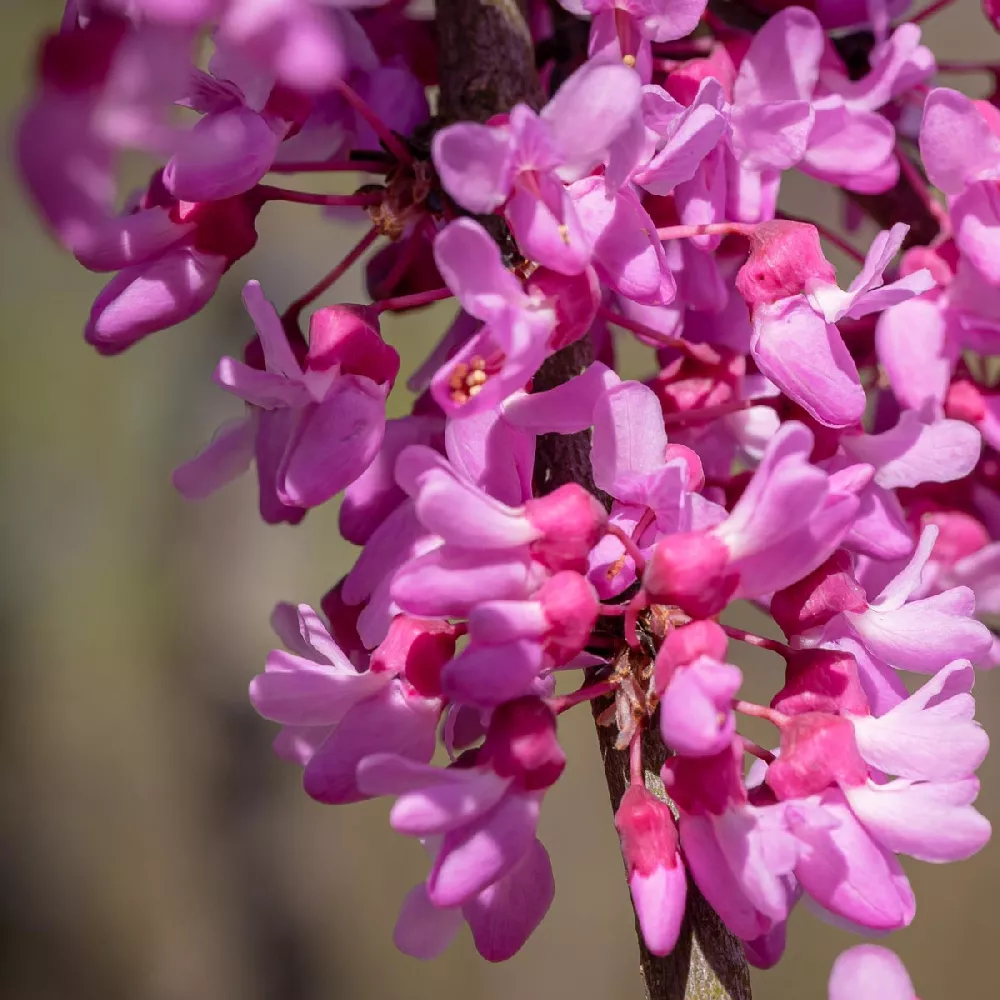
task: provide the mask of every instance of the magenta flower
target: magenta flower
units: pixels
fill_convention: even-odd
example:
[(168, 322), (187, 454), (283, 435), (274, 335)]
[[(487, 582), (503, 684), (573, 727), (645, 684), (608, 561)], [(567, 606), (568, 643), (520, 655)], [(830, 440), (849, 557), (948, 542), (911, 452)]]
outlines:
[[(753, 308), (753, 334), (750, 351), (762, 372), (823, 425), (839, 427), (855, 424), (863, 414), (866, 399), (857, 370), (836, 325), (841, 319), (857, 319), (904, 301), (934, 286), (930, 271), (920, 270), (889, 284), (883, 284), (883, 273), (902, 243), (907, 227), (899, 224), (874, 239), (861, 272), (846, 291), (839, 288), (816, 242), (807, 250), (804, 231), (791, 224), (768, 223), (754, 234), (750, 258), (737, 279), (737, 287)], [(790, 270), (783, 265), (786, 260), (795, 262)], [(786, 241), (795, 241), (794, 248), (785, 246)]]
[[(527, 895), (523, 900), (508, 887), (500, 890), (499, 883), (522, 864), (541, 867), (536, 829), (541, 799), (563, 770), (565, 758), (555, 736), (555, 716), (539, 699), (527, 698), (509, 702), (493, 713), (485, 742), (479, 750), (470, 751), (471, 763), (442, 770), (397, 756), (379, 755), (364, 760), (357, 771), (362, 790), (371, 795), (389, 794), (398, 796), (389, 819), (394, 829), (409, 836), (441, 838), (423, 895), (406, 901), (396, 937), (414, 943), (410, 950), (434, 954), (445, 946), (456, 928), (454, 920), (432, 922), (438, 933), (421, 942), (414, 909), (428, 906), (445, 910), (462, 907), (482, 953), (495, 961), (516, 952), (547, 909), (552, 897), (551, 877), (538, 879), (530, 890), (520, 882)], [(476, 924), (498, 924), (501, 915), (493, 910), (506, 905), (517, 906), (525, 912), (505, 912), (507, 932), (499, 937)], [(495, 895), (483, 901), (480, 894), (498, 885)]]
[(594, 251), (583, 230), (565, 184), (582, 178), (606, 158), (613, 142), (628, 125), (640, 105), (640, 80), (623, 65), (588, 63), (567, 80), (539, 115), (522, 104), (511, 110), (507, 123), (489, 126), (461, 122), (437, 132), (433, 143), (434, 161), (445, 188), (462, 206), (475, 213), (489, 213), (502, 206), (523, 255), (567, 275), (582, 272)]
[(580, 17), (593, 16), (588, 52), (592, 59), (617, 59), (636, 69), (644, 80), (648, 80), (651, 72), (651, 42), (665, 42), (685, 37), (696, 28), (706, 7), (707, 0), (559, 0), (561, 7)]
[(421, 696), (392, 670), (358, 670), (346, 657), (311, 607), (279, 605), (272, 618), (274, 628), (291, 652), (276, 650), (269, 655), (265, 672), (252, 680), (249, 693), (254, 707), (262, 716), (285, 726), (275, 741), (276, 753), (304, 766), (304, 790), (319, 801), (339, 804), (367, 797), (356, 782), (355, 769), (367, 755), (395, 752), (418, 761), (429, 761), (434, 749), (440, 701)]
[(993, 118), (985, 115), (973, 101), (953, 90), (938, 88), (930, 93), (925, 104), (920, 134), (920, 148), (930, 181), (947, 195), (955, 239), (960, 249), (989, 282), (1000, 285), (1000, 209), (997, 192), (1000, 181), (1000, 139), (993, 125)]
[(321, 504), (359, 477), (376, 457), (385, 429), (385, 401), (398, 369), (398, 354), (382, 342), (375, 326), (363, 308), (338, 307), (317, 311), (310, 321), (310, 342), (303, 364), (297, 360), (278, 316), (255, 282), (247, 283), (243, 300), (256, 326), (263, 351), (264, 371), (225, 357), (219, 364), (214, 378), (221, 387), (251, 404), (251, 412), (240, 425), (230, 425), (197, 457), (174, 472), (174, 485), (191, 500), (207, 496), (244, 469), (255, 452), (262, 486), (262, 508), (270, 509), (264, 498), (264, 469), (272, 471), (274, 492), (282, 506), (307, 509)]

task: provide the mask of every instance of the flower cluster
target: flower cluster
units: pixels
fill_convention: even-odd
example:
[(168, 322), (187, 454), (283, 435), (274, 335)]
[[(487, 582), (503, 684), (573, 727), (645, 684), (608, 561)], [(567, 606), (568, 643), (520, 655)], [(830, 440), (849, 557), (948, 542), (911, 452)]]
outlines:
[[(973, 806), (988, 739), (974, 718), (973, 671), (1000, 663), (1000, 647), (975, 614), (1000, 613), (1000, 399), (988, 358), (1000, 352), (1000, 110), (933, 83), (937, 67), (905, 0), (746, 0), (733, 24), (701, 0), (560, 0), (565, 13), (532, 1), (528, 19), (548, 103), (500, 108), (488, 122), (444, 122), (430, 115), (438, 33), (400, 0), (68, 0), (62, 26), (41, 44), (37, 92), (17, 125), (16, 152), (24, 184), (53, 234), (89, 270), (116, 272), (94, 303), (84, 336), (100, 352), (113, 355), (203, 309), (231, 265), (254, 249), (258, 214), (274, 204), (333, 206), (369, 217), (367, 234), (329, 273), (279, 313), (254, 280), (242, 292), (254, 333), (240, 358), (222, 357), (214, 381), (246, 405), (173, 479), (182, 495), (202, 499), (255, 464), (263, 519), (294, 524), (339, 494), (342, 535), (362, 549), (353, 568), (313, 608), (279, 604), (271, 621), (282, 643), (249, 688), (254, 707), (281, 727), (274, 750), (302, 767), (306, 793), (330, 805), (392, 795), (391, 826), (426, 846), (430, 872), (403, 901), (394, 939), (404, 953), (431, 958), (467, 923), (480, 954), (494, 962), (514, 955), (546, 914), (555, 893), (549, 856), (536, 834), (542, 801), (567, 764), (556, 734), (561, 713), (588, 704), (631, 762), (631, 783), (614, 814), (640, 929), (652, 954), (669, 955), (678, 940), (690, 877), (758, 967), (779, 961), (788, 917), (798, 901), (863, 933), (883, 934), (913, 921), (916, 902), (898, 856), (940, 863), (968, 858), (989, 840), (990, 824)], [(381, 317), (445, 300), (458, 306), (438, 345), (406, 384), (417, 398), (408, 417), (386, 420), (400, 357), (383, 339)], [(783, 175), (794, 169), (840, 192), (852, 231), (867, 217), (894, 222), (859, 253), (850, 242), (777, 208)], [(913, 985), (890, 953), (866, 945), (843, 954), (831, 976), (830, 998), (913, 997)], [(785, 661), (785, 682), (767, 706), (742, 700), (738, 642), (766, 647)], [(161, 159), (146, 188), (121, 198), (115, 186), (117, 160), (133, 149)], [(719, 620), (737, 599), (768, 610), (785, 641), (744, 632)], [(314, 304), (368, 251), (365, 274), (370, 303)], [(642, 734), (658, 733), (671, 753), (661, 772), (669, 805), (645, 786)], [(288, 173), (351, 179), (353, 194), (317, 194), (263, 182)], [(623, 381), (614, 368), (624, 336), (648, 349), (648, 378)], [(554, 434), (576, 442), (585, 473), (545, 466)], [(858, 262), (847, 283), (823, 254), (823, 237)], [(739, 734), (741, 716), (772, 725), (769, 746)], [(552, 379), (553, 356), (583, 358), (572, 377)], [(590, 19), (586, 54), (563, 37)]]

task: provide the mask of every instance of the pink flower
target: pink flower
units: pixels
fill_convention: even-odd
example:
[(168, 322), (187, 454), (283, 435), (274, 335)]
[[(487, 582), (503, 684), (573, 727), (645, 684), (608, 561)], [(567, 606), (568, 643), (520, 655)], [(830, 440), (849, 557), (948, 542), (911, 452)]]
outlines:
[[(857, 319), (906, 300), (934, 286), (929, 271), (917, 271), (887, 285), (883, 283), (883, 272), (900, 246), (908, 228), (900, 223), (874, 239), (862, 270), (845, 292), (836, 285), (831, 267), (822, 256), (817, 242), (807, 249), (802, 243), (805, 233), (793, 224), (767, 223), (753, 239), (751, 256), (737, 280), (739, 289), (753, 307), (753, 334), (750, 350), (760, 370), (820, 423), (838, 428), (856, 423), (864, 413), (865, 395), (853, 360), (835, 323), (845, 318)], [(783, 247), (784, 240), (795, 240), (794, 248)]]
[(997, 191), (1000, 179), (1000, 140), (989, 120), (972, 100), (953, 90), (938, 87), (927, 96), (920, 133), (920, 149), (930, 181), (948, 195), (949, 211), (956, 241), (961, 251), (989, 282), (995, 285), (1000, 283), (1000, 266), (997, 262), (1000, 251), (1000, 213)]
[(494, 127), (462, 122), (437, 132), (433, 142), (434, 161), (446, 190), (463, 206), (473, 212), (487, 213), (505, 205), (505, 213), (522, 254), (564, 274), (581, 273), (589, 261), (594, 249), (582, 230), (572, 199), (563, 184), (582, 178), (606, 158), (609, 148), (639, 109), (640, 82), (625, 66), (590, 61), (567, 80), (539, 115), (522, 104), (513, 108), (506, 123)]
[(363, 308), (333, 307), (317, 311), (311, 318), (309, 344), (303, 364), (296, 358), (278, 316), (255, 282), (247, 283), (243, 300), (255, 323), (263, 351), (264, 371), (224, 357), (216, 370), (216, 383), (251, 404), (251, 412), (241, 425), (230, 425), (197, 457), (174, 472), (174, 485), (190, 499), (207, 496), (244, 469), (256, 450), (259, 472), (263, 465), (274, 470), (274, 488), (279, 502), (286, 507), (309, 508), (323, 503), (361, 475), (377, 455), (385, 428), (384, 404), (398, 369), (398, 354), (383, 343)]
[(347, 658), (309, 606), (278, 605), (272, 618), (273, 627), (291, 651), (274, 650), (268, 658), (266, 670), (251, 681), (250, 698), (260, 715), (285, 726), (274, 743), (277, 754), (304, 765), (304, 787), (308, 794), (321, 801), (335, 804), (362, 800), (367, 794), (356, 785), (355, 768), (366, 756), (383, 752), (398, 753), (412, 760), (429, 761), (434, 749), (440, 701), (422, 696), (390, 669), (359, 671)]
[(832, 553), (850, 526), (859, 506), (855, 492), (870, 474), (863, 466), (853, 476), (830, 477), (807, 461), (814, 439), (802, 424), (785, 423), (772, 440), (755, 475), (726, 520), (706, 531), (674, 535), (660, 541), (654, 551), (642, 583), (651, 600), (678, 604), (694, 617), (707, 617), (720, 611), (733, 596), (753, 597), (768, 594), (809, 573)]
[[(358, 783), (368, 795), (398, 795), (389, 820), (396, 831), (412, 836), (441, 838), (423, 894), (409, 899), (397, 929), (397, 940), (413, 941), (412, 951), (435, 953), (447, 944), (456, 922), (437, 918), (432, 925), (442, 932), (420, 943), (414, 913), (406, 913), (407, 907), (448, 910), (462, 907), (482, 952), (495, 960), (515, 953), (547, 909), (552, 896), (551, 876), (537, 880), (533, 888), (521, 882), (524, 898), (509, 885), (501, 889), (502, 881), (522, 864), (530, 864), (535, 871), (547, 869), (547, 857), (534, 836), (543, 794), (560, 776), (566, 760), (555, 737), (555, 716), (539, 699), (526, 698), (510, 702), (494, 711), (483, 747), (469, 753), (469, 764), (440, 769), (388, 754), (369, 757), (358, 766)], [(504, 913), (510, 927), (502, 938), (476, 930), (476, 923), (501, 920), (493, 908), (509, 906), (524, 910)], [(483, 900), (481, 895), (495, 885), (494, 895)]]

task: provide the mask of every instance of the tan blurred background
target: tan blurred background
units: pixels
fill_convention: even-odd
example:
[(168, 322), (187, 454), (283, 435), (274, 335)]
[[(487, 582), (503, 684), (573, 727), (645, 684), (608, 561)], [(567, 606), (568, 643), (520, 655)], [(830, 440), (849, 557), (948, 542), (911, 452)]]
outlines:
[[(169, 471), (203, 445), (219, 421), (240, 411), (208, 378), (220, 352), (238, 350), (251, 329), (237, 302), (241, 281), (256, 276), (280, 305), (324, 272), (347, 238), (302, 205), (264, 212), (259, 249), (232, 274), (209, 311), (183, 327), (155, 336), (118, 360), (101, 359), (79, 335), (92, 299), (103, 283), (49, 243), (5, 166), (0, 189), (0, 296), (3, 336), (0, 394), (2, 589), (0, 608), (0, 998), (16, 1000), (403, 1000), (448, 997), (599, 1000), (639, 998), (632, 919), (592, 728), (587, 712), (569, 713), (562, 731), (571, 764), (546, 801), (541, 833), (553, 857), (559, 891), (550, 915), (520, 955), (501, 967), (481, 962), (465, 934), (442, 959), (424, 965), (394, 952), (390, 935), (399, 901), (426, 870), (420, 848), (388, 830), (385, 802), (338, 809), (316, 805), (301, 792), (298, 770), (270, 756), (271, 725), (257, 719), (246, 702), (246, 686), (272, 645), (267, 616), (275, 600), (313, 601), (344, 572), (352, 553), (337, 539), (335, 510), (313, 512), (299, 528), (268, 528), (258, 520), (251, 477), (198, 506), (185, 504), (170, 488)], [(995, 998), (1000, 844), (967, 863), (950, 867), (909, 866), (921, 907), (914, 926), (893, 938), (925, 1000)], [(793, 918), (789, 954), (777, 970), (757, 976), (757, 996), (769, 1000), (821, 997), (834, 954), (855, 940), (800, 912)], [(1, 0), (0, 100), (6, 129), (26, 91), (36, 35), (59, 18), (57, 0)], [(978, 0), (959, 0), (954, 11), (933, 21), (927, 32), (941, 59), (1000, 58), (1000, 42), (977, 16)], [(428, 342), (431, 324), (388, 324), (388, 336), (411, 366)], [(752, 695), (767, 699), (780, 682), (773, 662), (744, 663)], [(1000, 732), (1000, 678), (984, 676), (979, 686), (981, 717)], [(983, 810), (1000, 819), (1000, 763), (983, 767)], [(817, 187), (792, 184), (787, 209), (813, 209), (824, 197)]]

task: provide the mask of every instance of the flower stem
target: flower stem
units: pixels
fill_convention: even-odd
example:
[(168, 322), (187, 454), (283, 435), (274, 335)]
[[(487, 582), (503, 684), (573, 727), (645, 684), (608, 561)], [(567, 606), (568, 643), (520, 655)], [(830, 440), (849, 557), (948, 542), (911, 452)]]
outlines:
[(305, 293), (290, 304), (283, 315), (284, 321), (292, 323), (297, 323), (302, 310), (316, 299), (340, 279), (343, 275), (363, 254), (379, 236), (379, 229), (373, 225), (350, 252), (323, 278)]
[(383, 299), (377, 302), (373, 303), (373, 307), (378, 314), (388, 311), (401, 311), (427, 305), (454, 297), (454, 293), (447, 287), (411, 294)]
[(372, 128), (387, 150), (401, 163), (409, 165), (413, 162), (413, 157), (409, 150), (400, 139), (361, 96), (344, 81), (340, 80), (336, 85), (336, 89), (352, 107)]
[(760, 718), (779, 727), (788, 722), (788, 716), (771, 708), (742, 700), (734, 699), (732, 703), (733, 710), (750, 717)]
[(612, 693), (617, 689), (618, 683), (614, 679), (590, 684), (586, 684), (576, 691), (565, 695), (549, 699), (548, 703), (554, 712), (558, 715), (575, 706)]
[(606, 528), (607, 533), (612, 535), (617, 538), (622, 544), (627, 555), (633, 560), (637, 577), (641, 577), (645, 571), (646, 563), (645, 558), (631, 535), (616, 525), (610, 524)]
[(272, 165), (270, 172), (275, 173), (305, 173), (328, 172), (354, 172), (384, 174), (387, 169), (387, 164), (382, 162), (344, 159), (323, 161), (296, 161), (285, 163), (277, 163)]
[(264, 202), (275, 201), (332, 207), (366, 207), (380, 204), (384, 198), (381, 192), (367, 192), (362, 194), (340, 195), (332, 195), (300, 191), (268, 185), (258, 185), (257, 191)]
[(751, 224), (732, 222), (693, 225), (680, 225), (661, 228), (657, 229), (657, 235), (663, 241), (675, 239), (690, 238), (705, 235), (739, 235), (749, 237), (755, 227)]
[(642, 726), (638, 725), (632, 737), (629, 748), (630, 760), (630, 779), (632, 785), (645, 786), (642, 756)]
[(748, 644), (773, 651), (786, 658), (792, 655), (792, 649), (787, 645), (776, 640), (771, 639), (749, 632), (737, 627), (722, 624), (721, 626), (729, 637)]
[(918, 24), (943, 10), (952, 4), (955, 0), (936, 0), (926, 8), (914, 15), (910, 20), (911, 23)]

